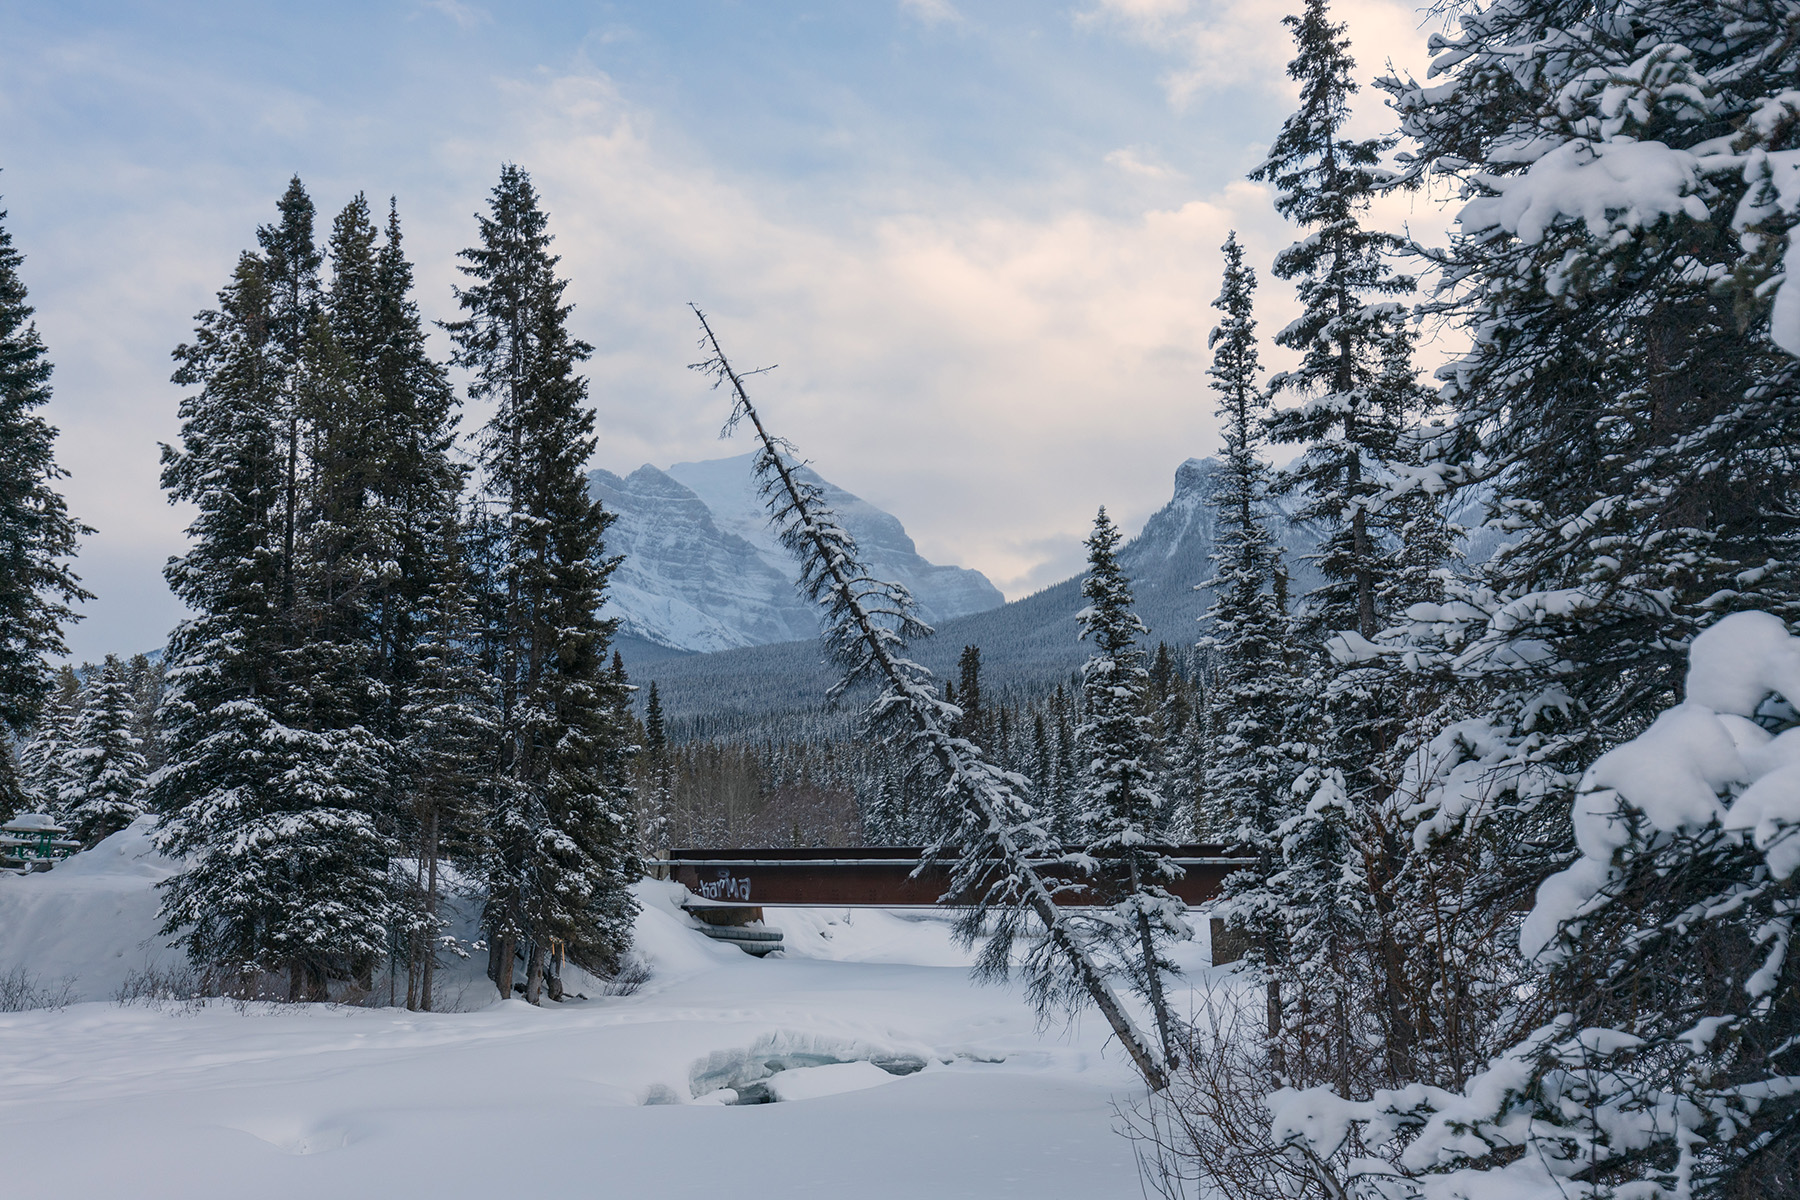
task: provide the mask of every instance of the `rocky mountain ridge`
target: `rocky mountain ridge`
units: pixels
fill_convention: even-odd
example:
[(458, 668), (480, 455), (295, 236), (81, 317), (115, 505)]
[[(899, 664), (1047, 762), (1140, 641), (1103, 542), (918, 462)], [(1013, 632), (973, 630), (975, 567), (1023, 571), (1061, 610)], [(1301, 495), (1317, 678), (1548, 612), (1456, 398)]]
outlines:
[[(1133, 581), (1137, 612), (1149, 628), (1148, 644), (1191, 645), (1202, 633), (1200, 622), (1212, 599), (1200, 586), (1211, 577), (1216, 514), (1211, 502), (1224, 465), (1214, 459), (1189, 459), (1176, 468), (1171, 498), (1120, 551), (1120, 562)], [(799, 640), (674, 658), (649, 646), (626, 646), (626, 660), (638, 682), (658, 681), (666, 710), (672, 715), (756, 714), (818, 705), (832, 679), (820, 662), (814, 628)], [(1076, 616), (1083, 604), (1078, 575), (1019, 600), (943, 620), (931, 620), (937, 634), (914, 645), (913, 656), (942, 677), (951, 675), (963, 645), (981, 647), (985, 679), (991, 687), (1036, 684), (1068, 675), (1087, 659), (1089, 648), (1077, 640)], [(1282, 547), (1295, 595), (1302, 595), (1320, 582), (1307, 557), (1318, 550), (1316, 535), (1278, 502), (1269, 525)]]
[[(816, 612), (796, 593), (797, 566), (772, 533), (751, 472), (751, 454), (675, 465), (665, 470), (646, 464), (624, 477), (600, 469), (589, 473), (589, 492), (617, 517), (607, 534), (607, 552), (623, 555), (604, 614), (617, 617), (626, 643), (669, 652), (711, 652), (809, 639), (817, 634)], [(1001, 606), (1005, 597), (978, 571), (932, 563), (921, 557), (899, 519), (801, 466), (801, 476), (820, 487), (878, 575), (907, 585), (927, 622), (938, 623)]]

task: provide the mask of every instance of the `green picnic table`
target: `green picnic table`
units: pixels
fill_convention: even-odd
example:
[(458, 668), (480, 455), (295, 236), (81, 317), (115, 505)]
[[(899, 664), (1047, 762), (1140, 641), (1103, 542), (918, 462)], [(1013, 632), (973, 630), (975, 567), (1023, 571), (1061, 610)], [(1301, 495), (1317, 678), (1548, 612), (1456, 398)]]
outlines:
[(0, 867), (22, 872), (48, 870), (57, 860), (67, 857), (80, 848), (80, 843), (65, 837), (69, 831), (47, 814), (30, 813), (19, 815), (0, 827)]

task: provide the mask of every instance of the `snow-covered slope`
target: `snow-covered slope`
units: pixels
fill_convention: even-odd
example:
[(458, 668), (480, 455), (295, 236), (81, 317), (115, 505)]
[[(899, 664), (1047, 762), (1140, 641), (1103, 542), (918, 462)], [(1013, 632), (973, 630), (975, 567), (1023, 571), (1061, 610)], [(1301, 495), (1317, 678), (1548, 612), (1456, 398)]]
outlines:
[(607, 534), (607, 551), (625, 556), (613, 576), (606, 614), (619, 616), (623, 632), (661, 645), (684, 650), (708, 651), (806, 638), (816, 633), (816, 620), (798, 602), (790, 577), (775, 567), (769, 550), (751, 544), (734, 531), (723, 530), (705, 500), (667, 474), (647, 464), (622, 479), (606, 470), (590, 473), (589, 491), (618, 517)]
[[(0, 876), (0, 975), (22, 961), (76, 974), (89, 1001), (51, 1012), (0, 1013), (0, 1147), (5, 1195), (159, 1198), (366, 1196), (486, 1197), (513, 1194), (685, 1197), (1078, 1198), (1138, 1196), (1130, 1144), (1114, 1132), (1113, 1103), (1130, 1104), (1143, 1090), (1097, 1019), (1045, 1031), (1014, 988), (975, 984), (944, 920), (866, 910), (769, 910), (787, 936), (786, 955), (759, 961), (701, 935), (677, 906), (674, 884), (643, 882), (635, 938), (653, 973), (640, 993), (532, 1008), (517, 1000), (439, 1014), (317, 1005), (120, 1006), (105, 999), (154, 918), (154, 884), (170, 867), (152, 855), (140, 827), (41, 876)], [(1196, 945), (1183, 955), (1188, 981), (1215, 979)], [(730, 1104), (765, 1095), (775, 1103)]]
[[(796, 567), (772, 533), (751, 472), (751, 454), (724, 459), (677, 464), (665, 472), (647, 464), (624, 478), (603, 470), (590, 473), (590, 491), (618, 516), (608, 535), (608, 551), (627, 556), (616, 573), (606, 613), (619, 617), (624, 634), (664, 647), (693, 651), (712, 651), (811, 638), (817, 631), (816, 615), (795, 593)], [(801, 467), (802, 475), (820, 485), (878, 573), (911, 589), (927, 622), (938, 622), (1001, 605), (1004, 596), (976, 570), (933, 564), (921, 557), (898, 519)]]
[(175, 865), (157, 855), (151, 843), (151, 821), (146, 818), (107, 838), (93, 849), (74, 855), (49, 872), (24, 876), (0, 873), (0, 978), (22, 971), (36, 977), (39, 989), (66, 990), (75, 998), (98, 1000), (114, 997), (130, 974), (178, 963), (182, 955), (169, 949), (159, 932), (157, 884), (171, 875)]

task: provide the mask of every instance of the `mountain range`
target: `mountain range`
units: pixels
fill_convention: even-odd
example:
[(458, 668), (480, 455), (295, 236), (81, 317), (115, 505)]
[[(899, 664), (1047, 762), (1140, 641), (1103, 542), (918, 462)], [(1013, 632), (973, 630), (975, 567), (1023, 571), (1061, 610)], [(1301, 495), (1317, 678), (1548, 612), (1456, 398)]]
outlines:
[[(771, 534), (745, 456), (659, 469), (646, 466), (623, 478), (600, 470), (591, 475), (591, 491), (619, 516), (608, 536), (609, 551), (624, 554), (606, 613), (621, 618), (619, 645), (635, 682), (656, 681), (670, 717), (752, 715), (815, 707), (833, 678), (819, 660), (816, 617), (794, 592), (792, 559)], [(855, 537), (878, 575), (907, 584), (936, 635), (915, 645), (914, 656), (941, 676), (952, 672), (963, 645), (980, 646), (987, 686), (1031, 685), (1066, 676), (1087, 659), (1089, 649), (1077, 639), (1076, 615), (1083, 606), (1079, 575), (1008, 604), (980, 572), (925, 562), (897, 519), (809, 472)], [(1214, 459), (1188, 459), (1176, 469), (1171, 500), (1120, 550), (1120, 562), (1133, 580), (1137, 611), (1150, 630), (1148, 642), (1183, 646), (1195, 640), (1211, 596), (1197, 586), (1210, 577), (1216, 515), (1211, 503), (1224, 467)], [(1319, 582), (1306, 557), (1318, 549), (1312, 530), (1278, 507), (1270, 528), (1285, 550), (1296, 595)]]
[[(753, 476), (752, 453), (723, 459), (676, 464), (665, 471), (647, 464), (624, 477), (600, 469), (589, 473), (589, 491), (617, 516), (607, 535), (608, 552), (625, 556), (612, 577), (610, 598), (602, 613), (617, 618), (626, 641), (671, 651), (708, 652), (814, 638), (818, 631), (816, 611), (798, 595), (796, 561), (775, 537)], [(902, 583), (912, 592), (924, 621), (934, 624), (1001, 606), (1005, 596), (977, 570), (932, 564), (921, 556), (899, 519), (801, 466), (798, 475), (821, 488), (830, 506), (857, 542), (878, 577)]]

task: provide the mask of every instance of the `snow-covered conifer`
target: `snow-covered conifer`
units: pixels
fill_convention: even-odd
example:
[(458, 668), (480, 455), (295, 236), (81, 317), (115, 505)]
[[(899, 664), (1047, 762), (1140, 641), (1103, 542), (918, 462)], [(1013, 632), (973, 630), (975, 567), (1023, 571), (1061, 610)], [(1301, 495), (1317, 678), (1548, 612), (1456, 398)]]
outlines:
[(1327, 0), (1308, 0), (1300, 16), (1285, 18), (1298, 50), (1287, 71), (1300, 85), (1300, 107), (1287, 121), (1254, 176), (1277, 184), (1276, 207), (1306, 234), (1276, 258), (1275, 275), (1296, 280), (1304, 313), (1275, 338), (1301, 355), (1298, 367), (1271, 379), (1271, 393), (1298, 397), (1267, 420), (1269, 438), (1306, 447), (1278, 485), (1305, 495), (1298, 515), (1324, 534), (1316, 565), (1326, 581), (1297, 605), (1292, 622), (1304, 703), (1289, 720), (1287, 740), (1303, 763), (1279, 827), (1282, 867), (1264, 883), (1265, 897), (1279, 896), (1286, 944), (1281, 972), (1293, 980), (1287, 1001), (1289, 1077), (1331, 1079), (1348, 1088), (1368, 1043), (1357, 1023), (1397, 985), (1378, 946), (1385, 934), (1378, 916), (1397, 864), (1381, 850), (1390, 826), (1378, 814), (1393, 801), (1393, 781), (1384, 774), (1401, 703), (1389, 672), (1369, 666), (1367, 651), (1384, 627), (1398, 549), (1381, 507), (1400, 455), (1403, 431), (1420, 392), (1411, 385), (1411, 339), (1397, 298), (1414, 286), (1386, 262), (1405, 243), (1362, 222), (1374, 194), (1391, 180), (1381, 161), (1393, 138), (1351, 139), (1343, 136), (1356, 86), (1345, 27), (1332, 21)]
[(665, 718), (657, 683), (651, 680), (646, 698), (644, 725), (645, 784), (641, 786), (638, 824), (640, 849), (647, 856), (653, 856), (669, 848), (669, 822), (672, 803), (672, 776)]
[[(1381, 504), (1463, 488), (1487, 508), (1486, 540), (1500, 547), (1471, 580), (1405, 576), (1443, 548), (1419, 510), (1400, 510), (1417, 549), (1392, 592), (1410, 592), (1401, 630), (1380, 648), (1416, 672), (1412, 704), (1436, 694), (1439, 730), (1414, 739), (1399, 786), (1412, 846), (1402, 878), (1421, 905), (1417, 927), (1455, 925), (1430, 948), (1448, 969), (1427, 981), (1438, 996), (1464, 996), (1463, 1021), (1489, 1026), (1415, 1069), (1412, 1081), (1456, 1088), (1400, 1115), (1422, 1091), (1376, 1094), (1397, 1162), (1351, 1180), (1354, 1195), (1761, 1195), (1793, 1190), (1793, 1064), (1781, 1059), (1798, 1026), (1777, 1000), (1785, 958), (1786, 868), (1755, 856), (1782, 843), (1780, 818), (1745, 836), (1741, 804), (1767, 782), (1757, 744), (1781, 727), (1786, 678), (1754, 667), (1762, 652), (1740, 645), (1728, 671), (1754, 699), (1698, 687), (1712, 627), (1744, 631), (1747, 607), (1794, 613), (1793, 506), (1767, 499), (1793, 491), (1798, 336), (1790, 238), (1800, 208), (1792, 5), (1685, 2), (1624, 7), (1545, 0), (1492, 0), (1459, 10), (1427, 82), (1385, 80), (1414, 146), (1410, 172), (1460, 181), (1464, 200), (1449, 248), (1429, 255), (1442, 281), (1429, 306), (1462, 324), (1471, 349), (1439, 373), (1452, 418), (1418, 461), (1400, 461)], [(1299, 1134), (1294, 1119), (1343, 1098), (1301, 1093), (1278, 1119), (1277, 1137)], [(1692, 644), (1685, 703), (1656, 716), (1679, 695), (1683, 652)], [(1773, 638), (1774, 660), (1789, 653), (1779, 621), (1759, 616)], [(1493, 1063), (1461, 1089), (1473, 1061)]]
[[(1463, 677), (1482, 677), (1486, 709), (1520, 749), (1511, 770), (1528, 777), (1555, 770), (1567, 788), (1597, 755), (1638, 728), (1677, 691), (1684, 645), (1705, 625), (1737, 607), (1794, 612), (1796, 517), (1789, 506), (1755, 500), (1793, 490), (1800, 467), (1792, 452), (1800, 426), (1798, 349), (1800, 294), (1783, 265), (1799, 205), (1800, 104), (1791, 91), (1800, 60), (1785, 3), (1717, 4), (1691, 0), (1625, 9), (1563, 0), (1494, 0), (1470, 8), (1442, 41), (1432, 81), (1385, 80), (1414, 148), (1411, 171), (1459, 181), (1464, 200), (1449, 248), (1432, 255), (1443, 279), (1432, 306), (1470, 333), (1470, 353), (1439, 371), (1454, 418), (1410, 480), (1421, 489), (1479, 488), (1501, 547), (1475, 580), (1414, 621), (1418, 640)], [(1555, 856), (1523, 863), (1527, 875), (1550, 869)]]
[[(1770, 613), (1729, 614), (1693, 640), (1682, 701), (1591, 765), (1579, 784), (1572, 814), (1578, 853), (1539, 888), (1535, 904), (1515, 935), (1534, 972), (1513, 993), (1529, 1024), (1464, 1086), (1384, 1089), (1356, 1103), (1324, 1089), (1292, 1090), (1272, 1096), (1275, 1141), (1309, 1145), (1346, 1196), (1444, 1198), (1491, 1194), (1535, 1200), (1788, 1195), (1794, 1190), (1800, 1122), (1800, 968), (1789, 949), (1800, 895), (1800, 794), (1781, 746), (1793, 733), (1800, 682), (1800, 642)], [(1358, 1126), (1381, 1128), (1382, 1157), (1348, 1155), (1345, 1136)]]
[(981, 684), (981, 659), (979, 646), (968, 645), (963, 648), (958, 660), (958, 680), (955, 703), (964, 713), (956, 724), (956, 735), (979, 745), (986, 745), (989, 737), (988, 715), (983, 706)]
[(1458, 953), (1480, 967), (1478, 939), (1508, 936), (1539, 883), (1573, 852), (1568, 810), (1581, 773), (1612, 746), (1640, 731), (1678, 693), (1684, 648), (1700, 630), (1735, 608), (1795, 612), (1796, 513), (1778, 497), (1795, 488), (1800, 361), (1784, 351), (1784, 315), (1800, 297), (1782, 267), (1800, 198), (1794, 171), (1800, 110), (1790, 92), (1799, 63), (1788, 5), (1678, 2), (1626, 9), (1557, 0), (1498, 0), (1469, 7), (1437, 48), (1436, 79), (1385, 81), (1413, 145), (1411, 172), (1460, 182), (1463, 202), (1449, 247), (1430, 256), (1442, 282), (1428, 307), (1462, 325), (1471, 349), (1439, 372), (1451, 420), (1391, 490), (1441, 495), (1448, 488), (1486, 508), (1484, 538), (1500, 547), (1474, 574), (1410, 605), (1399, 650), (1446, 702), (1438, 731), (1420, 740), (1406, 788), (1415, 843), (1438, 845), (1470, 936)]
[(1270, 440), (1304, 445), (1304, 453), (1282, 478), (1281, 486), (1305, 492), (1299, 516), (1326, 531), (1318, 565), (1327, 584), (1310, 598), (1310, 627), (1328, 632), (1352, 630), (1371, 640), (1379, 630), (1377, 603), (1386, 550), (1367, 503), (1381, 491), (1385, 464), (1394, 452), (1401, 414), (1392, 410), (1382, 374), (1405, 336), (1403, 308), (1391, 298), (1411, 291), (1414, 281), (1392, 271), (1385, 259), (1404, 245), (1396, 236), (1363, 227), (1362, 218), (1374, 194), (1390, 178), (1380, 161), (1392, 138), (1353, 140), (1342, 136), (1356, 88), (1345, 26), (1331, 22), (1328, 0), (1308, 0), (1301, 16), (1285, 18), (1298, 50), (1287, 71), (1300, 85), (1300, 107), (1284, 124), (1265, 160), (1251, 176), (1277, 185), (1276, 209), (1306, 233), (1277, 256), (1273, 271), (1278, 278), (1296, 280), (1303, 315), (1278, 333), (1275, 341), (1301, 355), (1298, 367), (1270, 379), (1273, 397), (1297, 396), (1297, 404), (1274, 412), (1268, 422)]
[(389, 844), (368, 809), (368, 797), (381, 792), (385, 763), (372, 754), (365, 730), (315, 700), (320, 664), (307, 645), (302, 619), (315, 610), (301, 556), (306, 532), (305, 404), (338, 383), (333, 349), (317, 308), (319, 255), (311, 242), (312, 204), (296, 179), (280, 202), (281, 222), (258, 231), (263, 253), (244, 253), (215, 310), (201, 314), (194, 342), (178, 349), (176, 382), (196, 389), (181, 402), (182, 445), (164, 448), (163, 481), (172, 498), (195, 506), (191, 548), (166, 569), (171, 588), (195, 614), (170, 637), (167, 687), (161, 712), (169, 756), (147, 791), (148, 804), (159, 813), (162, 844), (184, 867), (163, 885), (165, 931), (178, 937), (199, 965), (287, 971), (292, 999), (324, 999), (329, 976), (364, 972), (387, 948)]
[(92, 531), (70, 516), (56, 483), (66, 474), (53, 457), (56, 432), (36, 411), (49, 401), (51, 365), (34, 323), (20, 269), (24, 258), (15, 248), (0, 210), (0, 448), (0, 603), (0, 727), (23, 736), (32, 726), (53, 684), (47, 658), (64, 652), (61, 626), (76, 618), (71, 605), (89, 597), (70, 567), (80, 535)]
[(407, 1007), (429, 1011), (434, 1005), (434, 980), (444, 925), (439, 909), (443, 890), (441, 864), (446, 859), (477, 867), (485, 841), (487, 804), (492, 795), (491, 764), (497, 740), (494, 680), (482, 668), (473, 647), (475, 630), (470, 581), (462, 555), (462, 529), (452, 513), (440, 528), (438, 553), (422, 561), (433, 583), (407, 618), (411, 635), (396, 722), (401, 738), (395, 749), (404, 786), (397, 790), (406, 800), (404, 827), (410, 832), (414, 872), (405, 889), (409, 902), (399, 922), (407, 944)]
[(126, 667), (126, 679), (133, 698), (134, 728), (142, 743), (141, 748), (150, 771), (154, 772), (162, 763), (162, 739), (156, 716), (164, 686), (165, 666), (161, 655), (152, 660), (147, 654), (132, 655)]
[(346, 714), (364, 729), (373, 753), (387, 764), (385, 788), (368, 798), (372, 813), (408, 847), (411, 877), (395, 881), (403, 903), (409, 1006), (430, 1008), (437, 938), (438, 863), (446, 853), (470, 862), (482, 816), (476, 798), (491, 731), (492, 683), (467, 650), (474, 637), (474, 610), (459, 508), (465, 470), (451, 458), (458, 402), (442, 365), (431, 359), (416, 304), (397, 206), (391, 201), (384, 229), (378, 230), (360, 194), (334, 220), (329, 249), (332, 277), (323, 299), (345, 378), (312, 443), (314, 526), (309, 566), (321, 599), (311, 638)]
[(1220, 294), (1214, 303), (1226, 316), (1208, 337), (1214, 358), (1209, 370), (1222, 428), (1225, 468), (1212, 500), (1217, 513), (1207, 639), (1214, 677), (1206, 696), (1205, 821), (1210, 830), (1232, 838), (1263, 856), (1265, 870), (1275, 860), (1274, 830), (1292, 766), (1280, 751), (1293, 694), (1285, 642), (1285, 615), (1279, 611), (1272, 591), (1279, 552), (1265, 526), (1271, 472), (1261, 456), (1268, 403), (1257, 378), (1259, 368), (1253, 305), (1255, 278), (1233, 233), (1224, 246), (1225, 270)]
[(116, 656), (108, 655), (101, 669), (90, 678), (83, 690), (81, 708), (62, 758), (59, 812), (74, 838), (88, 848), (129, 824), (141, 811), (141, 795), (148, 769), (137, 727), (134, 699), (125, 669)]
[(72, 667), (65, 665), (55, 674), (53, 685), (44, 699), (30, 734), (20, 744), (18, 752), (18, 775), (19, 803), (35, 811), (55, 813), (60, 805), (66, 752), (71, 747), (74, 728), (80, 712), (80, 682)]
[(1271, 1038), (1278, 1033), (1281, 992), (1276, 972), (1286, 958), (1285, 900), (1273, 884), (1282, 863), (1281, 824), (1291, 808), (1289, 785), (1298, 769), (1285, 749), (1297, 685), (1288, 655), (1286, 621), (1276, 594), (1279, 552), (1264, 525), (1271, 473), (1262, 458), (1268, 401), (1258, 382), (1259, 360), (1253, 310), (1255, 278), (1233, 233), (1224, 246), (1225, 266), (1220, 296), (1213, 302), (1225, 315), (1208, 339), (1214, 356), (1209, 372), (1222, 426), (1225, 460), (1222, 483), (1212, 498), (1217, 512), (1208, 636), (1201, 643), (1211, 660), (1212, 680), (1206, 692), (1202, 818), (1208, 831), (1253, 857), (1255, 865), (1227, 881), (1222, 916), (1246, 943), (1248, 963), (1264, 971), (1270, 991)]
[(1060, 682), (1050, 700), (1047, 718), (1051, 723), (1050, 756), (1047, 768), (1048, 781), (1046, 791), (1037, 799), (1043, 822), (1059, 844), (1077, 838), (1075, 796), (1080, 781), (1075, 732), (1075, 720), (1067, 690)]
[(1168, 842), (1169, 804), (1156, 788), (1158, 750), (1147, 702), (1149, 677), (1137, 639), (1147, 631), (1134, 611), (1130, 583), (1116, 559), (1120, 534), (1101, 507), (1088, 541), (1088, 569), (1081, 586), (1087, 604), (1077, 617), (1081, 638), (1093, 648), (1083, 671), (1084, 720), (1077, 732), (1083, 765), (1077, 822), (1084, 844), (1077, 860), (1089, 871), (1097, 894), (1111, 905), (1110, 942), (1131, 961), (1129, 975), (1152, 1009), (1165, 1056), (1172, 1059), (1175, 1041), (1162, 976), (1173, 967), (1163, 949), (1169, 940), (1189, 937), (1183, 905), (1166, 887), (1183, 872), (1156, 844)]
[(633, 837), (628, 763), (627, 686), (608, 668), (607, 655), (615, 621), (598, 616), (614, 560), (604, 557), (603, 536), (611, 517), (588, 497), (583, 470), (594, 449), (594, 417), (578, 367), (592, 348), (570, 334), (546, 218), (526, 172), (508, 163), (491, 195), (489, 213), (477, 215), (480, 243), (460, 253), (469, 286), (457, 290), (464, 318), (450, 326), (458, 364), (472, 372), (471, 396), (496, 406), (479, 442), (492, 541), (490, 587), (502, 738), (499, 797), (493, 820), (487, 919), (501, 991), (512, 994), (513, 946), (527, 943), (527, 999), (538, 1002), (554, 942), (578, 962), (606, 970), (628, 946), (635, 905), (627, 888), (640, 872)]

